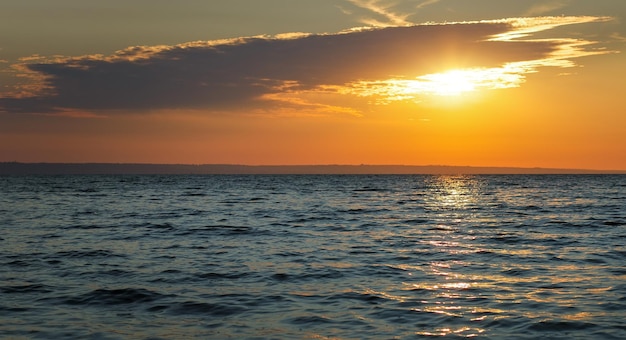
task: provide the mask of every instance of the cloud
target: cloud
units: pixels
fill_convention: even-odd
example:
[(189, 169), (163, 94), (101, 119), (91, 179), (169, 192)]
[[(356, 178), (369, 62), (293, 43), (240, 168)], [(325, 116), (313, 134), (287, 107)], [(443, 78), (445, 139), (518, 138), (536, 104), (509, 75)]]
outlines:
[[(346, 0), (356, 7), (369, 11), (369, 15), (361, 17), (360, 22), (366, 25), (374, 27), (409, 26), (415, 24), (407, 19), (416, 11), (440, 2), (440, 0), (421, 0), (405, 1), (383, 0)], [(404, 5), (406, 9), (404, 13), (399, 9), (400, 5)], [(341, 10), (346, 14), (353, 15), (351, 11)], [(411, 6), (407, 6), (409, 2), (416, 2)]]
[[(96, 55), (44, 58), (36, 56), (11, 66), (25, 79), (23, 84), (0, 96), (0, 111), (18, 113), (59, 113), (73, 111), (101, 112), (128, 111), (140, 112), (148, 110), (173, 109), (228, 110), (235, 109), (267, 108), (286, 106), (357, 113), (353, 109), (306, 100), (314, 93), (338, 95), (351, 93), (340, 87), (362, 87), (364, 83), (384, 81), (388, 79), (414, 79), (450, 69), (487, 69), (520, 62), (536, 62), (535, 66), (571, 66), (569, 59), (597, 52), (584, 50), (588, 42), (570, 39), (520, 40), (531, 33), (565, 24), (607, 20), (595, 17), (550, 17), (546, 18), (524, 18), (477, 22), (417, 25), (396, 27), (355, 29), (334, 34), (315, 34), (295, 33), (271, 37), (263, 36), (188, 43), (171, 46), (142, 46), (130, 47), (109, 56)], [(561, 65), (546, 65), (542, 60), (563, 61)]]
[(420, 9), (437, 3), (441, 1), (439, 0), (424, 0), (424, 1), (417, 5), (416, 8), (416, 9)]
[(527, 16), (537, 16), (546, 14), (565, 7), (568, 5), (569, 1), (553, 1), (549, 2), (536, 4), (529, 9), (524, 15)]
[(379, 0), (347, 0), (351, 3), (356, 6), (367, 10), (384, 20), (367, 17), (362, 19), (361, 22), (367, 25), (378, 27), (401, 26), (407, 26), (411, 24), (407, 19), (410, 14), (399, 14), (391, 10), (397, 4), (394, 2)]
[(612, 39), (619, 42), (626, 42), (626, 37), (622, 36), (619, 32), (615, 32), (610, 35), (611, 39)]

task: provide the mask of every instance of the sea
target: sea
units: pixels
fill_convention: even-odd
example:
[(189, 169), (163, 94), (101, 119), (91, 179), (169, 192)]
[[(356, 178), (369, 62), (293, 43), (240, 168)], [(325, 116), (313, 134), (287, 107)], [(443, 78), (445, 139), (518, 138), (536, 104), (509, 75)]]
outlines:
[(48, 176), (0, 176), (0, 339), (522, 339), (626, 339), (626, 175), (71, 175)]

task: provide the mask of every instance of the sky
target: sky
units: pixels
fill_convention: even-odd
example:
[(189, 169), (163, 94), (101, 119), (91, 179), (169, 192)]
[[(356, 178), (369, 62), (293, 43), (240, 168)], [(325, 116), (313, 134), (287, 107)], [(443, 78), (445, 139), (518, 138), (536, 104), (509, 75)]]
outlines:
[(549, 0), (545, 1), (459, 0), (182, 0), (178, 1), (154, 0), (3, 0), (0, 6), (0, 162), (72, 162), (281, 165), (344, 164), (391, 164), (562, 168), (626, 170), (626, 3), (622, 0)]

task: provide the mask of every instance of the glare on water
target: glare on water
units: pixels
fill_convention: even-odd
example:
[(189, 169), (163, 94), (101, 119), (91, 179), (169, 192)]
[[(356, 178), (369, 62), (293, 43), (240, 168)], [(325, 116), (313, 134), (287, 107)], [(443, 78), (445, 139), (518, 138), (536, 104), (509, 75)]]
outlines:
[(571, 338), (624, 338), (624, 280), (626, 178), (622, 176), (517, 176), (134, 176), (23, 177), (0, 178), (0, 269), (0, 334), (10, 337), (73, 338), (117, 336), (150, 338), (227, 337), (312, 338), (403, 338), (417, 336), (442, 336), (496, 339), (558, 337), (565, 333)]

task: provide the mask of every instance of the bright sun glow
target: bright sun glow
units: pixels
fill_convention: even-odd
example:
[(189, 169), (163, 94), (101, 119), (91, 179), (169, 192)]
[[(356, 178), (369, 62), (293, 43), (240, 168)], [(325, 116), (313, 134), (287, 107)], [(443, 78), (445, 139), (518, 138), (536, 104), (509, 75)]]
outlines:
[(518, 87), (524, 81), (526, 73), (533, 72), (536, 65), (526, 62), (508, 63), (502, 67), (490, 68), (455, 69), (439, 73), (428, 74), (411, 79), (390, 79), (382, 81), (364, 81), (353, 83), (341, 90), (342, 93), (350, 93), (365, 97), (370, 96), (379, 97), (377, 102), (383, 104), (395, 101), (419, 101), (426, 96), (460, 96), (472, 92), (485, 89), (496, 89)]
[(431, 74), (420, 77), (419, 80), (408, 83), (407, 87), (410, 92), (429, 92), (436, 95), (449, 96), (459, 95), (463, 93), (474, 91), (481, 79), (482, 75), (480, 71), (470, 70), (452, 70), (443, 73)]
[(408, 95), (414, 95), (457, 96), (482, 89), (491, 89), (517, 87), (524, 79), (523, 73), (527, 70), (520, 70), (518, 65), (510, 64), (503, 67), (495, 68), (454, 69), (439, 73), (429, 74), (418, 77), (414, 80), (400, 80), (399, 82), (404, 88), (403, 92)]

